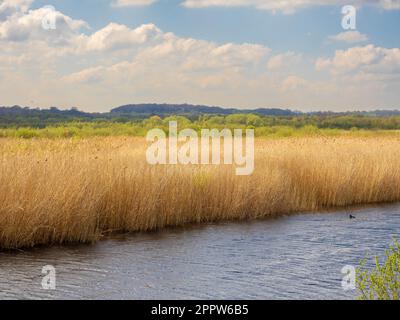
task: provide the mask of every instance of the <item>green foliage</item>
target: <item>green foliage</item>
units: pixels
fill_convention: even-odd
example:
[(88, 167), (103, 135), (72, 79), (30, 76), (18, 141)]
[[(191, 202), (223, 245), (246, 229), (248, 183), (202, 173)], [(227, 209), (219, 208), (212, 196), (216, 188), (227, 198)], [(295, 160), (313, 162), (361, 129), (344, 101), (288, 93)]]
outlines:
[(204, 122), (208, 124), (210, 126), (220, 125), (224, 125), (225, 123), (225, 117), (223, 116), (214, 116), (209, 119), (205, 121), (201, 121), (204, 123)]
[(38, 131), (33, 129), (27, 128), (20, 128), (15, 131), (15, 137), (20, 138), (27, 139), (36, 138), (34, 137), (39, 137)]
[(191, 124), (191, 120), (183, 116), (171, 116), (164, 118), (165, 119), (161, 122), (167, 127), (169, 126), (169, 122), (174, 121), (176, 121), (180, 127), (185, 127), (185, 128), (190, 126)]
[(226, 124), (233, 124), (246, 125), (247, 123), (247, 115), (243, 114), (232, 114), (234, 115), (230, 115), (226, 116), (225, 120)]
[[(213, 129), (255, 129), (255, 136), (260, 137), (278, 138), (304, 136), (326, 136), (349, 135), (364, 136), (375, 135), (398, 134), (394, 120), (383, 118), (371, 118), (369, 128), (363, 128), (360, 124), (360, 117), (336, 117), (336, 121), (319, 116), (298, 116), (292, 117), (262, 116), (250, 114), (235, 114), (224, 116), (202, 115), (195, 119), (190, 119), (181, 115), (162, 118), (158, 116), (154, 116), (141, 120), (126, 120), (128, 118), (102, 119), (83, 120), (46, 124), (46, 121), (36, 123), (31, 126), (26, 125), (22, 126), (8, 124), (5, 128), (0, 125), (0, 138), (8, 137), (29, 139), (36, 138), (84, 138), (94, 136), (145, 136), (150, 129), (159, 128), (168, 133), (170, 121), (178, 121), (178, 130), (189, 128), (199, 132), (204, 128)], [(386, 128), (385, 121), (389, 123), (390, 130)]]
[(251, 114), (247, 115), (246, 123), (248, 126), (252, 126), (257, 127), (263, 126), (263, 120), (260, 116)]
[(365, 259), (361, 264), (361, 266), (357, 271), (357, 287), (361, 294), (360, 299), (363, 300), (399, 300), (400, 294), (400, 245), (395, 239), (394, 243), (386, 253), (386, 261), (381, 265), (377, 256), (375, 259), (375, 268), (370, 271), (366, 270), (366, 263)]
[(74, 122), (55, 126), (50, 126), (43, 128), (16, 128), (0, 129), (0, 137), (22, 138), (26, 139), (37, 138), (47, 138), (51, 139), (58, 138), (85, 138), (95, 136), (144, 136), (147, 131), (142, 125), (138, 125), (134, 123), (123, 123), (101, 122)]

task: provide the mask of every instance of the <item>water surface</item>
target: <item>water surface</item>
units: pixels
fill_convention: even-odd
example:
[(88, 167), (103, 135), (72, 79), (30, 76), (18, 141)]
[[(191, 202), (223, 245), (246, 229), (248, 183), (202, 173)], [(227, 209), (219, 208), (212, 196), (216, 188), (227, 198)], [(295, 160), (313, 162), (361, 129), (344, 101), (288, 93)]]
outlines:
[[(85, 245), (34, 249), (26, 252), (10, 253), (0, 253), (0, 299), (201, 299), (354, 299), (357, 293), (353, 291), (344, 291), (341, 286), (341, 268), (346, 265), (356, 265), (367, 253), (383, 255), (394, 236), (398, 236), (400, 231), (400, 205), (369, 208), (351, 211), (358, 218), (349, 220), (349, 211), (315, 214), (307, 214), (249, 222), (214, 224), (165, 230), (155, 233), (119, 236), (91, 245)], [(53, 265), (57, 272), (57, 288), (53, 291), (42, 290), (42, 267), (46, 265)]]

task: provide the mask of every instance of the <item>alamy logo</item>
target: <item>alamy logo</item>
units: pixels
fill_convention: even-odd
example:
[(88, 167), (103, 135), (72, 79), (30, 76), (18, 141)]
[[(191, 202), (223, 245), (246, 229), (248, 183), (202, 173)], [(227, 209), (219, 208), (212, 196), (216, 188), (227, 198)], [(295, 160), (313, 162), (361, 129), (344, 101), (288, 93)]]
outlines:
[(46, 11), (42, 19), (42, 28), (45, 30), (55, 30), (56, 28), (56, 24), (57, 16), (55, 7), (48, 5), (49, 6), (44, 6), (42, 9)]
[(41, 284), (43, 289), (46, 290), (55, 290), (56, 288), (56, 272), (55, 267), (51, 265), (47, 265), (42, 268), (42, 274), (44, 274), (45, 275), (42, 280)]
[(347, 265), (342, 268), (341, 272), (344, 276), (342, 279), (342, 286), (343, 290), (347, 291), (356, 289), (356, 270), (354, 266)]
[(355, 7), (350, 5), (349, 5), (342, 7), (342, 16), (343, 14), (342, 23), (342, 28), (345, 30), (356, 30), (357, 11)]
[[(169, 137), (167, 140), (167, 133), (160, 129), (153, 129), (149, 131), (146, 138), (148, 142), (152, 142), (146, 153), (147, 162), (152, 165), (165, 165), (167, 164), (174, 165), (178, 164), (187, 165), (191, 164), (196, 165), (218, 165), (222, 164), (231, 165), (236, 164), (236, 175), (251, 175), (254, 170), (254, 130), (248, 129), (245, 132), (245, 138), (241, 129), (235, 129), (233, 133), (228, 129), (224, 129), (220, 131), (216, 129), (205, 129), (201, 130), (200, 138), (196, 131), (192, 129), (185, 129), (179, 132), (176, 120), (169, 123)], [(221, 157), (223, 154), (223, 162)], [(223, 147), (223, 152), (220, 151)]]

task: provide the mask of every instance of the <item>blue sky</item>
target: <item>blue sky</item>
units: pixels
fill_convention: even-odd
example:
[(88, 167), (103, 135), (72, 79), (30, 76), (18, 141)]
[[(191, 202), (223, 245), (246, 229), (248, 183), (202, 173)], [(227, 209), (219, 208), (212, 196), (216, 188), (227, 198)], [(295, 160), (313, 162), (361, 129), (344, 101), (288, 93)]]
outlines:
[[(110, 5), (110, 0), (80, 0), (78, 6), (76, 1), (54, 0), (42, 0), (36, 2), (33, 7), (38, 8), (45, 5), (52, 5), (62, 12), (72, 17), (87, 21), (93, 29), (99, 29), (114, 21), (134, 27), (147, 23), (154, 23), (163, 30), (167, 30), (183, 37), (192, 37), (221, 43), (230, 42), (249, 42), (260, 43), (270, 46), (279, 51), (296, 50), (312, 54), (316, 52), (329, 52), (336, 49), (335, 46), (323, 44), (326, 37), (343, 31), (341, 27), (341, 6), (311, 7), (299, 11), (294, 14), (273, 13), (265, 10), (260, 10), (250, 7), (214, 7), (191, 10), (181, 6), (182, 0), (164, 0), (149, 6), (115, 8)], [(357, 28), (360, 32), (368, 34), (369, 38), (377, 45), (389, 48), (400, 47), (400, 10), (386, 11), (373, 7), (360, 7), (357, 13)]]
[[(43, 55), (38, 46), (48, 46), (48, 65), (43, 68), (31, 66), (27, 68), (7, 65), (11, 61), (6, 52), (0, 53), (0, 70), (14, 70), (13, 78), (27, 84), (40, 72), (34, 94), (18, 94), (10, 89), (0, 105), (38, 103), (42, 106), (59, 105), (63, 107), (76, 106), (88, 110), (102, 110), (124, 103), (153, 102), (184, 102), (214, 104), (246, 108), (257, 107), (288, 107), (305, 110), (322, 109), (370, 109), (376, 107), (398, 108), (399, 87), (400, 1), (353, 1), (357, 6), (357, 28), (349, 39), (341, 25), (343, 0), (329, 0), (333, 5), (321, 5), (321, 1), (309, 0), (305, 7), (297, 7), (296, 2), (277, 9), (269, 8), (277, 4), (269, 0), (251, 0), (240, 6), (230, 6), (229, 1), (219, 0), (222, 6), (210, 6), (206, 0), (186, 0), (203, 2), (201, 9), (181, 5), (184, 0), (161, 0), (149, 5), (116, 7), (111, 0), (89, 0), (77, 1), (55, 0), (0, 0), (0, 18), (2, 2), (5, 7), (27, 2), (29, 9), (4, 10), (8, 15), (0, 19), (0, 42), (9, 43), (8, 55), (22, 54), (29, 62), (38, 58), (27, 50)], [(62, 48), (52, 32), (36, 32), (23, 30), (22, 15), (40, 23), (39, 16), (47, 13), (41, 9), (47, 5), (55, 6), (59, 19), (74, 20), (56, 34), (66, 41)], [(131, 39), (133, 33), (144, 25), (151, 25), (159, 31), (146, 29), (146, 43)], [(152, 55), (155, 51), (172, 45), (175, 49), (161, 60)], [(128, 74), (125, 78), (114, 72), (124, 65)], [(211, 65), (207, 56), (207, 49), (217, 58)], [(190, 49), (178, 47), (193, 38)], [(111, 35), (107, 39), (99, 38), (99, 30)], [(116, 98), (109, 89), (114, 84), (119, 94)], [(54, 87), (50, 93), (41, 91), (50, 84)], [(175, 70), (177, 74), (172, 77), (165, 75)], [(83, 25), (76, 27), (79, 21), (87, 24), (90, 28)], [(69, 92), (81, 92), (73, 98)], [(158, 41), (150, 39), (156, 32)], [(69, 83), (54, 85), (54, 81)], [(315, 95), (315, 90), (320, 90), (320, 95)], [(189, 70), (188, 64), (196, 67)], [(169, 33), (175, 36), (171, 41)], [(117, 40), (117, 46), (110, 47)], [(176, 87), (170, 86), (176, 80)], [(0, 80), (7, 78), (4, 73)], [(126, 40), (126, 48), (121, 39)]]

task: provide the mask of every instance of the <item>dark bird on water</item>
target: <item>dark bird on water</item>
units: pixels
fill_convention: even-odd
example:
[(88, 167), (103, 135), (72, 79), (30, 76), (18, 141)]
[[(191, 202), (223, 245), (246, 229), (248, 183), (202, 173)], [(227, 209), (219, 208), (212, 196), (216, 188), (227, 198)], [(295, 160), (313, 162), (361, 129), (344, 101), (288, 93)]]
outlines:
[(350, 214), (349, 217), (351, 219), (356, 219), (356, 217)]

